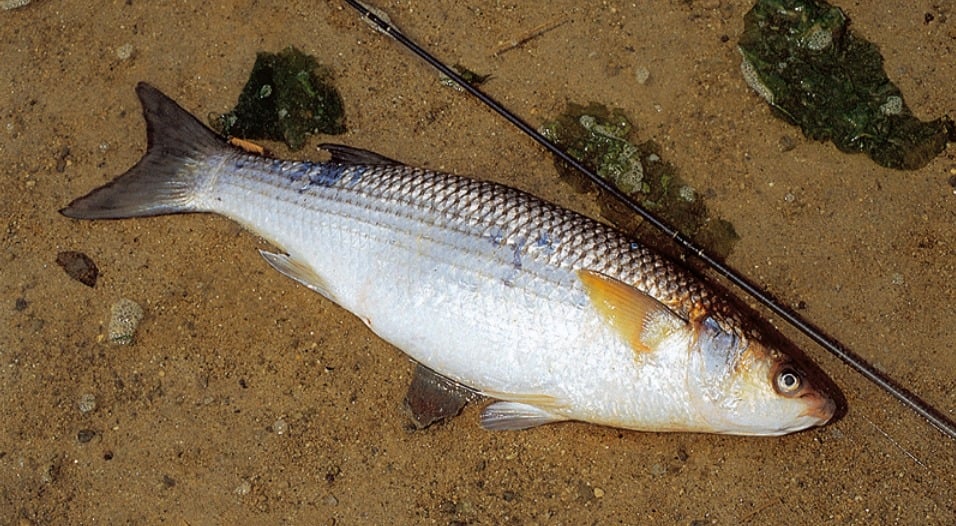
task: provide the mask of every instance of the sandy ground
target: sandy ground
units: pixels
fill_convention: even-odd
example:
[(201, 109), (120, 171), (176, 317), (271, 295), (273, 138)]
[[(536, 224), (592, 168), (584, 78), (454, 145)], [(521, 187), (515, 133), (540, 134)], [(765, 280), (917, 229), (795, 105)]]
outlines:
[[(36, 1), (23, 9), (0, 12), (0, 219), (0, 524), (953, 524), (956, 520), (956, 445), (791, 329), (782, 328), (833, 376), (848, 398), (849, 414), (827, 427), (777, 439), (625, 432), (575, 422), (504, 434), (480, 430), (474, 406), (451, 423), (411, 432), (400, 404), (413, 367), (400, 352), (376, 338), (356, 318), (269, 269), (254, 250), (266, 244), (222, 218), (200, 215), (106, 222), (77, 222), (57, 215), (58, 208), (130, 167), (145, 149), (145, 132), (133, 86), (147, 79), (201, 117), (232, 107), (258, 50), (276, 51), (293, 44), (332, 67), (347, 105), (348, 133), (333, 139), (415, 164), (506, 182), (594, 216), (593, 196), (576, 194), (557, 179), (551, 161), (540, 148), (474, 101), (443, 86), (421, 62), (372, 30), (339, 2)], [(442, 2), (378, 2), (406, 32), (443, 58), (494, 75), (486, 90), (533, 124), (562, 110), (567, 100), (621, 106), (690, 183), (711, 195), (711, 209), (735, 224), (741, 238), (729, 262), (854, 350), (953, 417), (956, 406), (956, 255), (955, 152), (952, 148), (919, 172), (896, 172), (803, 138), (799, 131), (776, 119), (741, 80), (735, 46), (749, 2), (728, 0), (629, 2)], [(880, 44), (888, 71), (921, 118), (956, 111), (956, 12), (953, 1), (857, 0), (841, 2), (858, 33)], [(147, 313), (132, 347), (112, 346), (102, 341), (111, 304), (125, 296), (142, 304)], [(102, 273), (94, 289), (72, 280), (54, 262), (60, 250), (80, 250), (94, 259)], [(498, 46), (556, 19), (564, 24), (515, 50), (493, 57)], [(77, 406), (84, 395), (94, 395), (96, 408), (84, 414)], [(317, 158), (318, 137), (296, 156)], [(639, 68), (651, 71), (646, 84), (637, 82)]]

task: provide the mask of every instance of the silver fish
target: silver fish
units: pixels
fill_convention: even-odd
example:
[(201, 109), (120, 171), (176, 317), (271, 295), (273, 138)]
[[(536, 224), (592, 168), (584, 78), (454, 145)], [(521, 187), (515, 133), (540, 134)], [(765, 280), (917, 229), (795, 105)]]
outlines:
[(120, 218), (190, 212), (212, 212), (231, 218), (271, 242), (283, 252), (260, 252), (272, 267), (355, 314), (374, 332), (435, 373), (496, 400), (482, 410), (481, 423), (487, 429), (521, 429), (557, 421), (576, 420), (636, 430), (779, 435), (826, 423), (834, 415), (835, 403), (812, 365), (766, 343), (731, 304), (692, 274), (608, 226), (506, 186), (410, 167), (371, 152), (337, 145), (322, 145), (333, 155), (329, 162), (298, 162), (265, 158), (234, 148), (158, 90), (142, 82), (137, 87), (147, 125), (148, 148), (142, 159), (126, 173), (61, 210), (67, 217), (87, 219)]

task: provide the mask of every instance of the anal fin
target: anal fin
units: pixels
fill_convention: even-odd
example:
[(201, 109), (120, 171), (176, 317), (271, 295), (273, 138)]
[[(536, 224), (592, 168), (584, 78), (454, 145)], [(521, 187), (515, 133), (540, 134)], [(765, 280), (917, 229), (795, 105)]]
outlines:
[(491, 404), (482, 411), (480, 421), (482, 428), (489, 430), (521, 430), (556, 422), (567, 420), (566, 417), (559, 416), (533, 405), (518, 402), (500, 401)]

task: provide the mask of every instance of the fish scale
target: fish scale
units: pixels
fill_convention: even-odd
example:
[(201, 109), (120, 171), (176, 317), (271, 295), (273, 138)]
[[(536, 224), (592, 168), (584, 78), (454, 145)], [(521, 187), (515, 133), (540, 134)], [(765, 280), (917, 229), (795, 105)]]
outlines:
[(187, 212), (211, 212), (231, 218), (266, 239), (283, 252), (261, 252), (271, 266), (357, 315), (370, 329), (440, 377), (498, 400), (482, 410), (482, 425), (490, 429), (520, 429), (563, 420), (578, 420), (633, 429), (776, 435), (824, 423), (833, 415), (834, 402), (808, 372), (812, 367), (749, 336), (742, 316), (698, 278), (613, 228), (510, 187), (404, 165), (371, 152), (326, 144), (333, 157), (329, 162), (298, 162), (264, 158), (233, 148), (155, 88), (141, 83), (137, 88), (147, 122), (149, 146), (142, 160), (116, 180), (71, 203), (62, 214), (81, 219), (119, 218)]
[[(496, 243), (514, 247), (521, 259), (528, 257), (544, 258), (542, 264), (570, 271), (585, 268), (601, 272), (633, 285), (674, 309), (684, 317), (696, 306), (722, 316), (731, 316), (729, 307), (712, 294), (699, 280), (639, 243), (604, 225), (584, 216), (539, 200), (523, 192), (491, 183), (420, 169), (408, 169), (403, 166), (340, 166), (332, 168), (326, 164), (302, 163), (289, 164), (278, 172), (294, 172), (286, 182), (266, 168), (272, 162), (236, 152), (236, 156), (245, 158), (235, 173), (236, 178), (247, 177), (271, 188), (260, 192), (263, 196), (291, 202), (297, 199), (278, 197), (291, 189), (314, 199), (298, 204), (312, 210), (329, 212), (330, 205), (324, 201), (354, 203), (355, 207), (348, 218), (368, 223), (370, 210), (383, 214), (376, 223), (391, 225), (397, 223), (387, 216), (401, 217), (415, 225), (408, 231), (417, 231), (427, 227), (445, 229), (459, 236), (494, 239), (493, 231), (497, 228), (501, 239)], [(549, 253), (535, 250), (535, 244), (517, 241), (534, 238), (543, 234), (560, 241)], [(727, 327), (740, 326), (743, 322), (735, 316), (723, 323)], [(310, 180), (309, 186), (295, 190), (301, 180)], [(256, 228), (253, 221), (249, 220), (250, 228)]]

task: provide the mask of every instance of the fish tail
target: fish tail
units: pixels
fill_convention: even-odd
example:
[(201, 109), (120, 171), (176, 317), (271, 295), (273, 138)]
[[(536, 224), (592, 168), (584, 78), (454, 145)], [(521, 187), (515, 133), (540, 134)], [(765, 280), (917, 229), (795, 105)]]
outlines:
[(64, 216), (81, 219), (104, 219), (148, 216), (201, 211), (197, 205), (197, 199), (206, 170), (202, 167), (203, 161), (211, 156), (228, 151), (227, 143), (178, 104), (154, 87), (141, 81), (135, 89), (142, 105), (147, 127), (148, 149), (138, 163), (112, 182), (78, 198), (60, 211)]

